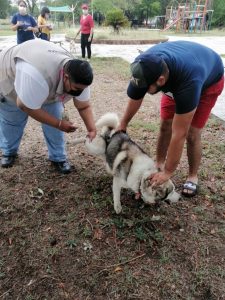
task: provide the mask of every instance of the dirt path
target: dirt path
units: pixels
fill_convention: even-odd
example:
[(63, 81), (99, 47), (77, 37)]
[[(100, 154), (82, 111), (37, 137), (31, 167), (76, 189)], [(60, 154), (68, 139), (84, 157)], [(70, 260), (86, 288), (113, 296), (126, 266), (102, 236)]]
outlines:
[[(73, 146), (74, 134), (67, 135), (68, 156), (70, 161), (74, 166), (73, 172), (68, 176), (59, 175), (49, 166), (46, 149), (39, 124), (31, 119), (27, 125), (17, 162), (13, 168), (6, 170), (0, 169), (0, 299), (14, 300), (61, 299), (81, 300), (130, 299), (156, 300), (181, 299), (225, 299), (225, 263), (224, 259), (225, 247), (225, 208), (224, 201), (225, 195), (224, 174), (225, 150), (224, 146), (225, 134), (224, 124), (215, 119), (211, 119), (204, 133), (203, 146), (204, 155), (200, 176), (201, 190), (199, 196), (191, 200), (182, 199), (177, 205), (146, 206), (140, 201), (135, 201), (130, 191), (124, 191), (122, 196), (123, 212), (121, 216), (115, 215), (112, 204), (111, 179), (106, 173), (101, 161), (88, 156), (83, 146)], [(126, 103), (126, 90), (128, 74), (128, 65), (120, 60), (110, 59), (95, 59), (93, 64), (96, 75), (92, 89), (92, 101), (96, 118), (108, 111), (115, 111), (121, 115)], [(154, 158), (157, 133), (159, 124), (159, 96), (153, 97), (147, 96), (141, 109), (129, 128), (129, 134)], [(187, 163), (185, 155), (173, 180), (179, 190), (186, 176)], [(80, 124), (80, 118), (70, 103), (66, 108), (71, 120)], [(82, 125), (76, 136), (83, 136), (85, 132)]]

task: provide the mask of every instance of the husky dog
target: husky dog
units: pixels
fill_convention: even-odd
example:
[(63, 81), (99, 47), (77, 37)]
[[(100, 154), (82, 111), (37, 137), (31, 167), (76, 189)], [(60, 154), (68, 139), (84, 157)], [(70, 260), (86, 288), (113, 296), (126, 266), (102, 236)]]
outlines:
[(75, 54), (76, 54), (76, 48), (75, 41), (76, 40), (72, 39), (70, 41), (70, 53)]
[[(151, 187), (149, 180), (150, 175), (157, 172), (157, 170), (153, 161), (124, 131), (115, 131), (119, 124), (119, 119), (116, 113), (107, 113), (100, 118), (96, 123), (96, 126), (99, 130), (100, 134), (96, 136), (96, 138), (91, 141), (85, 140), (85, 144), (86, 147), (89, 154), (103, 157), (106, 164), (106, 171), (113, 176), (113, 193), (114, 209), (118, 215), (122, 210), (120, 198), (121, 188), (129, 188), (137, 194), (135, 195), (140, 195), (145, 203), (151, 204), (161, 200), (166, 200), (172, 202), (177, 202), (180, 198), (179, 194), (175, 192), (175, 187), (171, 180), (169, 180), (163, 184), (157, 187)], [(74, 143), (80, 143), (85, 139), (77, 139)]]

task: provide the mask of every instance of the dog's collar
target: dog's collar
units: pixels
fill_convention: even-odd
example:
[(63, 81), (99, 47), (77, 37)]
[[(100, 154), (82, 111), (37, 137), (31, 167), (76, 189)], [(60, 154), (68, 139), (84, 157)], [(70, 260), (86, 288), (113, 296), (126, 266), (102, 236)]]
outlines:
[(103, 135), (100, 134), (100, 136), (106, 143), (106, 150), (110, 142), (111, 137), (108, 136), (106, 139)]
[(105, 136), (100, 134), (100, 136), (106, 143), (106, 148), (107, 148), (109, 144), (112, 137), (117, 134), (122, 133), (123, 133), (127, 135), (126, 131), (124, 130), (120, 130), (115, 132), (110, 136), (109, 134), (106, 138)]

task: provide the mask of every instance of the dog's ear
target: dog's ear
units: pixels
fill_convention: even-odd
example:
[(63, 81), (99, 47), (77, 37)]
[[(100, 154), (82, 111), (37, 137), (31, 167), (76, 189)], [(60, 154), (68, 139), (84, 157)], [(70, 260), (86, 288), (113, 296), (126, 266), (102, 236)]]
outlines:
[(141, 189), (143, 192), (150, 187), (151, 187), (151, 184), (149, 178), (152, 173), (152, 171), (148, 170), (144, 172), (141, 179)]
[(149, 179), (149, 177), (153, 174), (157, 172), (158, 171), (154, 168), (150, 169), (152, 170), (148, 170), (144, 172), (142, 176), (142, 180), (148, 182), (146, 181), (150, 182)]
[(175, 187), (171, 180), (169, 180), (168, 183), (167, 190), (168, 194), (165, 200), (163, 201), (167, 201), (171, 203), (175, 203), (178, 202), (178, 201), (180, 198), (179, 192), (178, 194), (175, 190)]

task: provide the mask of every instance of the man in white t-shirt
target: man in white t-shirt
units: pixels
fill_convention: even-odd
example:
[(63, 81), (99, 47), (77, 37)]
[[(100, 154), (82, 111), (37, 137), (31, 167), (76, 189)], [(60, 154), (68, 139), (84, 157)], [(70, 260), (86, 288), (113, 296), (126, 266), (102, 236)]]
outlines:
[(73, 99), (74, 104), (80, 115), (87, 129), (87, 136), (91, 139), (95, 138), (96, 132), (92, 110), (89, 103), (90, 93), (90, 85), (93, 79), (93, 74), (89, 63), (81, 60), (74, 59), (67, 51), (56, 45), (40, 40), (34, 40), (3, 50), (0, 54), (0, 145), (3, 154), (0, 165), (4, 168), (10, 167), (14, 164), (28, 116), (30, 116), (42, 123), (42, 128), (48, 149), (49, 159), (60, 173), (69, 173), (71, 169), (67, 157), (65, 147), (64, 132), (73, 132), (78, 128), (72, 122), (62, 119), (63, 106), (68, 100)]

